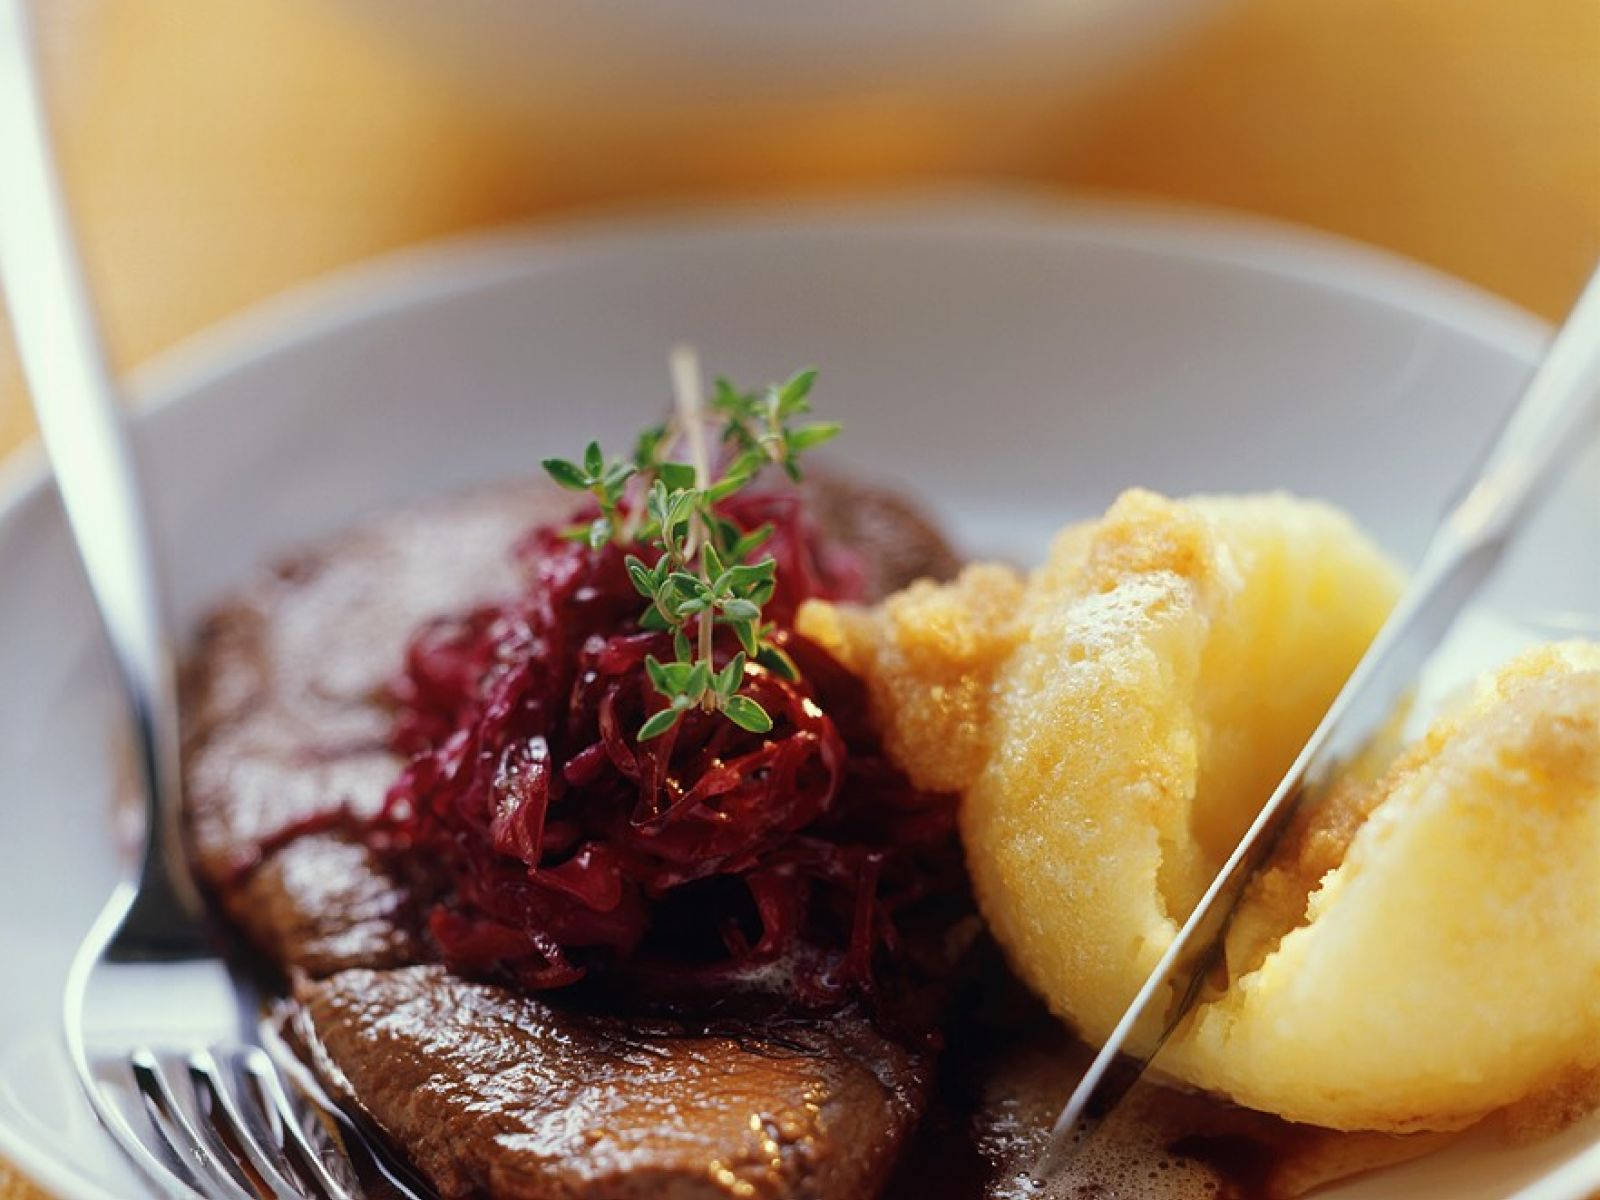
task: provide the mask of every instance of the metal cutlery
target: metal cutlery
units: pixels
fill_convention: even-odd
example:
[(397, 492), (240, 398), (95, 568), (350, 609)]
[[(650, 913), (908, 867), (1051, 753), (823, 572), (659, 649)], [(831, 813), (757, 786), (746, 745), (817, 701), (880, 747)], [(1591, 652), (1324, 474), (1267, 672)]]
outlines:
[(1586, 286), (1470, 484), (1436, 530), (1408, 588), (1309, 740), (1128, 1006), (1059, 1115), (1033, 1175), (1042, 1182), (1054, 1177), (1068, 1160), (1072, 1150), (1124, 1096), (1197, 1001), (1208, 976), (1220, 959), (1229, 921), (1252, 878), (1267, 861), (1278, 838), (1301, 805), (1321, 794), (1340, 765), (1353, 759), (1386, 722), (1460, 612), (1492, 570), (1520, 524), (1600, 413), (1600, 275), (1598, 271)]
[(378, 1165), (383, 1154), (331, 1107), (287, 1083), (261, 1042), (262, 1014), (257, 990), (222, 952), (184, 858), (179, 827), (181, 772), (175, 671), (137, 472), (53, 169), (22, 0), (0, 0), (0, 276), (45, 445), (132, 715), (137, 792), (142, 801), (144, 844), (134, 875), (120, 883), (74, 957), (63, 1002), (63, 1027), (71, 1061), (102, 1124), (159, 1194), (179, 1200), (358, 1200), (365, 1192), (345, 1148)]

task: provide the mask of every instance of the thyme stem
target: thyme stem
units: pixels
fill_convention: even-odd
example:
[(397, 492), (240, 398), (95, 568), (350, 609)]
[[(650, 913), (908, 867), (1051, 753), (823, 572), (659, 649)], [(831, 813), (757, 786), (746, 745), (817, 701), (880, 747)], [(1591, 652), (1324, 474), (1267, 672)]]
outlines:
[[(680, 344), (670, 352), (669, 363), (679, 421), (689, 444), (691, 462), (694, 468), (696, 489), (704, 492), (712, 483), (702, 408), (703, 391), (698, 356), (691, 346)], [(700, 550), (707, 537), (703, 514), (697, 509), (690, 519), (690, 531), (685, 550), (685, 557), (693, 560), (697, 575), (705, 584), (710, 582), (704, 557)], [(714, 626), (713, 611), (708, 609), (699, 614), (697, 626), (697, 659), (710, 664), (712, 659)], [(717, 699), (715, 692), (708, 690), (701, 698), (701, 706), (709, 711), (715, 708)]]

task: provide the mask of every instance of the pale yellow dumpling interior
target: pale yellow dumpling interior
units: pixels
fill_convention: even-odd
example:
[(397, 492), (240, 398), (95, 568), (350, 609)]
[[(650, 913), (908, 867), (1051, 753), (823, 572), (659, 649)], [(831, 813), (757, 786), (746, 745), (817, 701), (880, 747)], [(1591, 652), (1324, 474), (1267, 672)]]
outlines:
[[(801, 623), (865, 677), (890, 751), (920, 785), (962, 792), (962, 832), (980, 908), (1020, 974), (1089, 1040), (1103, 1039), (1381, 624), (1399, 589), (1398, 573), (1346, 517), (1326, 505), (1279, 495), (1170, 500), (1140, 490), (1124, 494), (1103, 519), (1065, 530), (1044, 565), (1027, 578), (1002, 567), (974, 566), (952, 585), (919, 584), (871, 610), (812, 605)], [(1292, 1118), (1342, 1128), (1455, 1128), (1587, 1064), (1584, 1048), (1600, 1042), (1600, 649), (1570, 647), (1518, 662), (1377, 779), (1350, 779), (1329, 808), (1289, 838), (1284, 861), (1252, 892), (1229, 944), (1230, 986), (1202, 1006), (1163, 1052), (1161, 1067), (1186, 1082)], [(1563, 968), (1528, 974), (1552, 954), (1566, 956)]]
[(1354, 828), (1342, 859), (1300, 896), (1263, 878), (1248, 917), (1282, 934), (1256, 968), (1233, 979), (1224, 995), (1201, 1008), (1164, 1060), (1167, 1069), (1251, 1105), (1301, 1120), (1347, 1128), (1449, 1128), (1465, 1125), (1500, 1107), (1581, 1085), (1600, 1062), (1600, 644), (1573, 642), (1532, 650), (1480, 682), (1469, 703), (1442, 718), (1356, 801), (1368, 817)]

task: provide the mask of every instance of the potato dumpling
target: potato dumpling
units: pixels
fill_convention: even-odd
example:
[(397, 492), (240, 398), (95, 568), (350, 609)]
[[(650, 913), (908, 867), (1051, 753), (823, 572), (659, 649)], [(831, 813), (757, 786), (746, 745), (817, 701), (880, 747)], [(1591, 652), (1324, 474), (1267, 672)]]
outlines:
[(961, 825), (978, 903), (1020, 973), (1088, 1038), (1103, 1038), (1379, 628), (1398, 591), (1398, 574), (1347, 519), (1326, 505), (1277, 495), (1169, 500), (1146, 491), (1129, 491), (1099, 521), (1070, 528), (1058, 537), (1045, 563), (1025, 582), (1001, 567), (972, 566), (952, 585), (918, 584), (873, 610), (809, 606), (800, 623), (865, 677), (891, 754), (920, 786), (964, 792)]
[[(1257, 881), (1239, 924), (1279, 932), (1262, 946), (1230, 948), (1231, 986), (1199, 1009), (1163, 1058), (1163, 1067), (1190, 1081), (1293, 1119), (1344, 1128), (1412, 1129), (1461, 1127), (1502, 1106), (1581, 1086), (1600, 1063), (1600, 644), (1574, 642), (1530, 651), (1479, 684), (1469, 704), (1443, 717), (1374, 784), (1354, 788), (1356, 815), (1314, 813), (1270, 873)], [(1304, 870), (1297, 857), (1327, 855), (1313, 846), (1318, 836), (1347, 844), (1331, 871)]]
[[(810, 606), (801, 623), (866, 678), (891, 753), (920, 785), (963, 792), (962, 830), (979, 904), (1020, 974), (1090, 1040), (1103, 1039), (1381, 624), (1398, 591), (1397, 573), (1346, 518), (1324, 505), (1279, 495), (1172, 500), (1137, 490), (1123, 495), (1102, 520), (1064, 531), (1042, 567), (1026, 579), (1001, 567), (972, 567), (951, 586), (917, 585), (874, 610)], [(1282, 863), (1257, 883), (1229, 942), (1229, 987), (1199, 1008), (1160, 1062), (1182, 1080), (1296, 1119), (1342, 1128), (1451, 1128), (1534, 1092), (1600, 1053), (1600, 702), (1600, 651), (1581, 647), (1535, 654), (1484, 685), (1473, 704), (1445, 720), (1377, 782), (1348, 781), (1337, 800), (1288, 839)]]

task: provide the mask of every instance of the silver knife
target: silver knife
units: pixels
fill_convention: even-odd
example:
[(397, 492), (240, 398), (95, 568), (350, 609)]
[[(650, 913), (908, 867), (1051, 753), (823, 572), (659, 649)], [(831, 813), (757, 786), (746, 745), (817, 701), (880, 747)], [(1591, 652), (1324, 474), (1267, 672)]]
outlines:
[[(1314, 732), (1131, 1002), (1062, 1110), (1032, 1174), (1043, 1184), (1062, 1169), (1074, 1149), (1122, 1099), (1196, 1001), (1204, 981), (1220, 958), (1229, 922), (1248, 883), (1268, 859), (1280, 835), (1305, 800), (1321, 793), (1338, 767), (1354, 758), (1383, 726), (1465, 604), (1496, 564), (1518, 525), (1591, 430), (1600, 411), (1600, 273), (1590, 279), (1472, 482), (1436, 530), (1409, 586)], [(1156, 1033), (1129, 1050), (1136, 1031), (1153, 1024)]]

